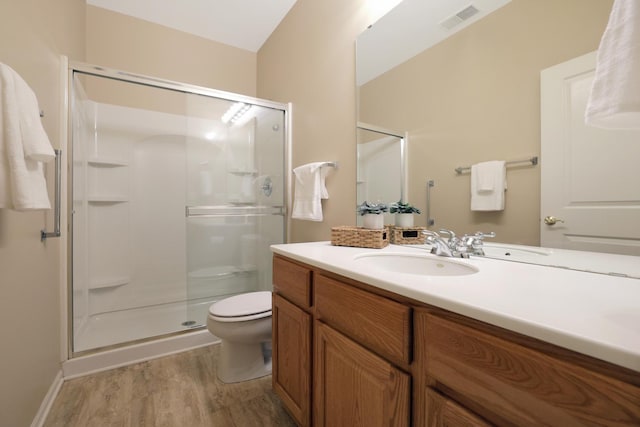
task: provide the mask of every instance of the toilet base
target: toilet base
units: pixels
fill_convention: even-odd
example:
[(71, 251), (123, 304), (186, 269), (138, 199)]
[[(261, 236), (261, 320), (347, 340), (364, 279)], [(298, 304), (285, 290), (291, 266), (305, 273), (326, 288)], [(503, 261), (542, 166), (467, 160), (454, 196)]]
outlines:
[[(262, 343), (251, 343), (251, 344), (232, 342), (222, 340), (220, 347), (219, 360), (217, 368), (217, 378), (224, 383), (234, 383), (259, 378), (271, 374), (272, 368), (272, 362), (270, 352), (263, 351), (267, 346)], [(270, 350), (270, 341), (268, 347)]]

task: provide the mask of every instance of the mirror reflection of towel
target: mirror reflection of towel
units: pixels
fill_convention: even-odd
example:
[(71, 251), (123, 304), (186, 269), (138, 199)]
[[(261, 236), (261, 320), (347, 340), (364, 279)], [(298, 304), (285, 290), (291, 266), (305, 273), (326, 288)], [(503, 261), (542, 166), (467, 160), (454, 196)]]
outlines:
[(640, 2), (636, 0), (615, 0), (606, 29), (601, 40), (597, 55), (597, 62), (594, 80), (586, 109), (585, 120), (588, 125), (604, 128), (615, 129), (640, 129)]
[(325, 180), (330, 168), (321, 166), (329, 162), (314, 162), (297, 167), (293, 170), (295, 177), (295, 187), (292, 214), (291, 218), (321, 222), (323, 218), (321, 199), (328, 199), (329, 197), (325, 184)]
[(36, 96), (24, 80), (11, 67), (0, 63), (0, 208), (9, 208), (17, 210), (51, 209), (44, 172), (43, 163), (55, 159), (55, 153), (42, 126)]
[(471, 211), (497, 211), (504, 210), (505, 205), (506, 173), (505, 161), (490, 161), (472, 165), (471, 170)]

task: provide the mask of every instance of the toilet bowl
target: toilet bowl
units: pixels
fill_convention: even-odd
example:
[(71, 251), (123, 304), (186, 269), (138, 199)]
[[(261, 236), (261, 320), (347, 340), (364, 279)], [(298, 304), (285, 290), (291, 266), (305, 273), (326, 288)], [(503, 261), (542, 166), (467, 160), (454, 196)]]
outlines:
[(217, 367), (217, 376), (223, 383), (233, 383), (262, 377), (271, 373), (272, 294), (268, 291), (246, 293), (218, 301), (210, 306), (207, 321), (207, 329), (221, 340), (221, 345)]

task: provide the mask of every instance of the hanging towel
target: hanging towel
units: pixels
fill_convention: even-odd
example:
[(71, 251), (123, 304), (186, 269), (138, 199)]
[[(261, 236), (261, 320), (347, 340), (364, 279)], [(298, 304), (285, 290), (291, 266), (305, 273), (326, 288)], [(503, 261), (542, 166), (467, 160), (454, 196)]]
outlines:
[(586, 109), (585, 120), (588, 125), (613, 129), (640, 129), (640, 2), (636, 0), (615, 0), (610, 16), (597, 53), (597, 59), (595, 75)]
[(43, 164), (55, 158), (55, 153), (42, 126), (36, 96), (24, 80), (11, 67), (0, 63), (0, 208), (9, 208), (17, 210), (51, 209), (44, 173)]
[(329, 197), (325, 184), (325, 179), (331, 168), (321, 166), (329, 162), (315, 162), (299, 166), (293, 170), (295, 177), (295, 184), (294, 199), (292, 213), (292, 218), (313, 221), (322, 221), (323, 217), (321, 199), (328, 199)]
[(471, 211), (497, 211), (504, 210), (504, 206), (506, 185), (506, 170), (504, 161), (489, 161), (472, 165), (471, 170)]

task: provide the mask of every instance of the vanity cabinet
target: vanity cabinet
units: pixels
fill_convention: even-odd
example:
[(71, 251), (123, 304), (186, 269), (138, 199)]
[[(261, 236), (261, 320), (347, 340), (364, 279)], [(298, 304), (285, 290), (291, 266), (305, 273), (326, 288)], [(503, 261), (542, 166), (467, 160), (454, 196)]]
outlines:
[(640, 373), (513, 332), (456, 314), (330, 272), (274, 255), (274, 358), (273, 387), (300, 426), (331, 426), (523, 426), (579, 426), (583, 425), (640, 426)]

